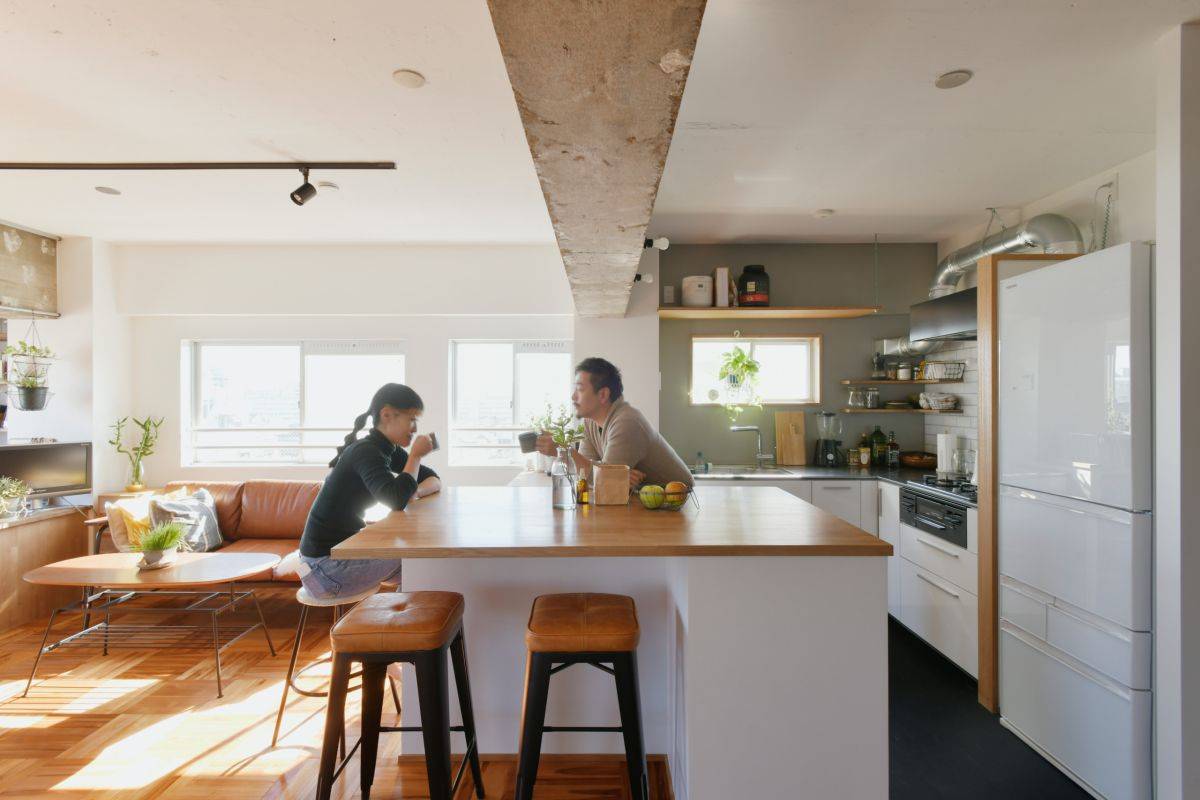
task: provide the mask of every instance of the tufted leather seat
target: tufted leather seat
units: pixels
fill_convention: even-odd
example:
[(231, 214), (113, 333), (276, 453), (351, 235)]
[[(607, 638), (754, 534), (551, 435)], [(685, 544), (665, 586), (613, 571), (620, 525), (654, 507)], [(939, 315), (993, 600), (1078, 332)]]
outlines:
[(624, 595), (588, 593), (541, 595), (533, 603), (526, 634), (526, 643), (529, 651), (562, 653), (575, 652), (622, 652), (635, 650), (639, 641), (640, 631), (633, 599)]
[(329, 633), (333, 651), (340, 654), (367, 653), (394, 653), (437, 649), (447, 644), (458, 630), (464, 611), (464, 597), (458, 593), (437, 591), (420, 591), (408, 593), (379, 593), (366, 598), (339, 620)]

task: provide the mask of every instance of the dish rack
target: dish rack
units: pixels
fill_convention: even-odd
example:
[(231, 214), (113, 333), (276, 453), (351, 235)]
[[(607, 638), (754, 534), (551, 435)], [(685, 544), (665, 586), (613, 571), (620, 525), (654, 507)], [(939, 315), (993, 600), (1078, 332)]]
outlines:
[(922, 393), (920, 396), (920, 404), (922, 408), (938, 411), (954, 410), (958, 404), (958, 397), (952, 394), (938, 393)]
[(965, 377), (966, 361), (925, 361), (918, 379), (951, 382), (960, 381)]

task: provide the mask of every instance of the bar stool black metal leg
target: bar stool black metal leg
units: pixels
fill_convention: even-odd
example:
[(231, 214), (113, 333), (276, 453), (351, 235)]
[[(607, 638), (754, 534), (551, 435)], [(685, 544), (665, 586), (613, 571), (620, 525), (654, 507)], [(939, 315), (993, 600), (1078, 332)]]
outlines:
[(329, 688), (326, 718), (318, 777), (317, 800), (329, 800), (331, 793), (334, 773), (337, 766), (337, 755), (339, 744), (344, 738), (344, 727), (345, 705), (347, 695), (351, 665), (350, 659), (335, 654)]
[(648, 780), (642, 727), (640, 698), (637, 671), (636, 652), (615, 654), (613, 661), (619, 707), (625, 747), (630, 788), (633, 800), (649, 800)]
[(450, 650), (467, 747), (465, 756), (469, 761), (477, 798), (485, 798), (481, 766), (479, 757), (465, 646), (464, 635), (461, 629), (451, 644)]
[(402, 715), (402, 710), (401, 701), (399, 692), (395, 678), (394, 678), (389, 671), (387, 678), (390, 688), (391, 694), (397, 715)]
[(375, 772), (382, 711), (385, 678), (387, 665), (383, 663), (363, 663), (362, 668), (361, 682), (362, 690), (360, 772), (360, 787), (363, 800), (369, 800), (370, 792)]
[(272, 747), (276, 746), (289, 692), (298, 658), (307, 616), (308, 606), (301, 604), (300, 609), (300, 614), (283, 689), (272, 738)]
[(413, 660), (416, 670), (418, 695), (429, 789), (430, 800), (451, 800), (451, 772), (449, 716), (449, 689), (445, 648), (422, 653)]
[(532, 800), (540, 756), (552, 661), (546, 654), (534, 652), (528, 655), (525, 693), (523, 702), (522, 725), (515, 800)]

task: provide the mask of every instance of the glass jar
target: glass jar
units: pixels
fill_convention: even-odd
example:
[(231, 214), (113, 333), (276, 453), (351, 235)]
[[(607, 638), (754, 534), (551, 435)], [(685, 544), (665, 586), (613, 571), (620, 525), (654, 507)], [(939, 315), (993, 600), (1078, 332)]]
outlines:
[(557, 450), (557, 456), (551, 467), (552, 495), (552, 505), (553, 509), (572, 510), (576, 509), (576, 490), (575, 479), (571, 472), (569, 456), (566, 448), (560, 446)]
[(866, 408), (866, 393), (863, 389), (854, 387), (848, 390), (848, 399), (847, 403), (850, 408)]
[(879, 389), (876, 387), (868, 387), (865, 391), (865, 408), (881, 408), (881, 403)]
[(902, 381), (909, 381), (913, 380), (913, 372), (912, 365), (907, 362), (903, 362), (898, 365), (896, 379)]

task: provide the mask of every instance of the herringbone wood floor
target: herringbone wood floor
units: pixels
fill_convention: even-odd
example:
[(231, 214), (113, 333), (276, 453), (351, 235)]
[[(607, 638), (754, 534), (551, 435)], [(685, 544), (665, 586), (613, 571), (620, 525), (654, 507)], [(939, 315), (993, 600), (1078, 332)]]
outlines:
[[(226, 800), (234, 798), (312, 798), (324, 716), (324, 699), (291, 696), (278, 748), (269, 744), (297, 616), (292, 591), (259, 592), (279, 656), (271, 658), (261, 634), (250, 635), (223, 654), (224, 698), (216, 699), (212, 651), (167, 649), (143, 651), (116, 650), (106, 657), (94, 652), (64, 650), (45, 656), (29, 698), (20, 697), (44, 624), (35, 624), (0, 633), (0, 798), (52, 797), (187, 800)], [(535, 796), (540, 800), (623, 800), (629, 797), (623, 761), (615, 757), (543, 757)], [(372, 798), (428, 798), (423, 761), (412, 757), (399, 758), (399, 735), (383, 735)], [(511, 756), (484, 757), (486, 797), (511, 800), (516, 764)], [(311, 615), (300, 662), (317, 659), (326, 651), (328, 620), (323, 612)], [(665, 762), (652, 759), (650, 773), (653, 800), (671, 798)], [(357, 760), (336, 783), (334, 797), (359, 797)], [(352, 693), (348, 712), (351, 741), (357, 732), (357, 693)], [(473, 796), (470, 779), (466, 777), (456, 800)], [(385, 705), (385, 725), (392, 720), (390, 702)], [(310, 673), (317, 681), (323, 673), (319, 668)], [(144, 617), (159, 623), (164, 616)]]

